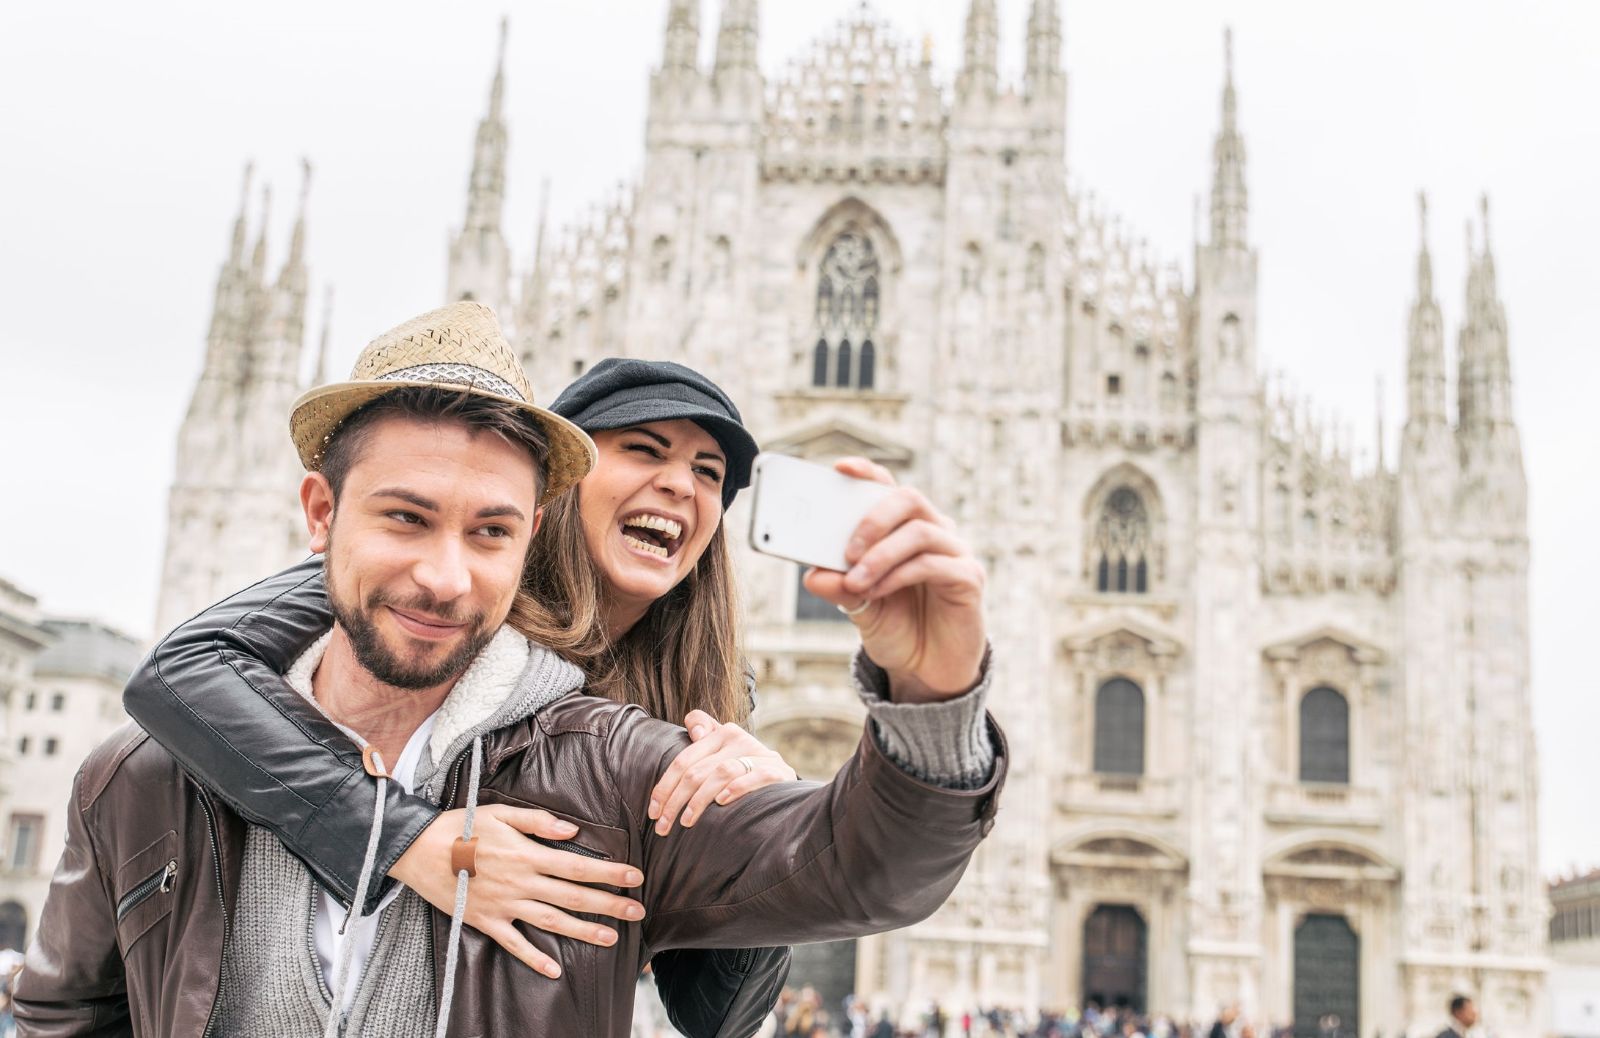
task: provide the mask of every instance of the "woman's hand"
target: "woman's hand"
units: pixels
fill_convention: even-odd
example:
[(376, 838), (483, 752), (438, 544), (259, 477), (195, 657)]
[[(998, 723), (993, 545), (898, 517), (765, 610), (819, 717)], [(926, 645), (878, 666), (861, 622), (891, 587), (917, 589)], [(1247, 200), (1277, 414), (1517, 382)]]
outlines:
[[(967, 544), (955, 533), (954, 524), (915, 489), (900, 487), (877, 503), (859, 523), (846, 549), (846, 560), (852, 567), (846, 574), (813, 568), (804, 579), (808, 591), (844, 609), (858, 628), (866, 654), (888, 673), (892, 699), (902, 702), (944, 700), (966, 692), (977, 684), (987, 642), (983, 609), (984, 571)], [(893, 485), (889, 470), (862, 457), (838, 460), (834, 468), (846, 475)]]
[[(611, 928), (572, 917), (567, 911), (596, 914), (633, 921), (644, 917), (641, 903), (594, 888), (590, 884), (637, 888), (644, 878), (633, 865), (603, 861), (546, 846), (528, 837), (565, 841), (575, 835), (579, 828), (542, 810), (491, 804), (476, 808), (474, 832), (477, 838), (476, 874), (469, 884), (464, 920), (532, 969), (554, 979), (562, 974), (559, 964), (530, 943), (514, 925), (520, 921), (545, 931), (606, 947), (616, 942), (617, 935)], [(451, 847), (464, 828), (464, 810), (444, 811), (419, 835), (388, 873), (446, 914), (454, 911), (457, 877), (450, 867)]]
[(754, 790), (777, 782), (796, 781), (797, 774), (781, 757), (735, 723), (722, 724), (703, 710), (693, 710), (684, 718), (692, 743), (675, 758), (652, 791), (647, 816), (657, 820), (655, 831), (664, 837), (681, 811), (681, 825), (691, 827), (712, 802), (725, 806)]

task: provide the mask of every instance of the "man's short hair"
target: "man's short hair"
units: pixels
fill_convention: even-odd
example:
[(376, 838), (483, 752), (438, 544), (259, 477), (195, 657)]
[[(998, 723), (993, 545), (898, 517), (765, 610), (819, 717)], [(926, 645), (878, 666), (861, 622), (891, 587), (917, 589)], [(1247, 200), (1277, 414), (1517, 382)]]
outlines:
[(1454, 994), (1450, 1000), (1449, 1005), (1449, 1012), (1452, 1017), (1458, 1015), (1458, 1013), (1473, 1001), (1470, 997), (1462, 994)]
[(426, 422), (463, 424), (472, 429), (492, 432), (512, 444), (526, 449), (536, 465), (536, 493), (541, 493), (546, 480), (550, 441), (541, 426), (526, 411), (502, 401), (449, 387), (401, 387), (362, 406), (339, 425), (323, 452), (320, 470), (329, 482), (336, 502), (345, 480), (370, 440), (372, 427), (383, 418), (400, 417)]

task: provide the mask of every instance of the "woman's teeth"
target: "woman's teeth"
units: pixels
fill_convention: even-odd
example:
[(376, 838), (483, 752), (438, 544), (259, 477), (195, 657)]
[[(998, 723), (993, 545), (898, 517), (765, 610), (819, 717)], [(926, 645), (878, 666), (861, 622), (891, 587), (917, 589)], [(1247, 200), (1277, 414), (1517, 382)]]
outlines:
[(624, 533), (624, 539), (631, 547), (646, 551), (662, 558), (669, 558), (669, 550), (664, 546), (659, 546)]
[(669, 540), (678, 540), (682, 533), (682, 524), (676, 521), (662, 516), (646, 514), (629, 518), (624, 521), (624, 527), (634, 527), (662, 532)]

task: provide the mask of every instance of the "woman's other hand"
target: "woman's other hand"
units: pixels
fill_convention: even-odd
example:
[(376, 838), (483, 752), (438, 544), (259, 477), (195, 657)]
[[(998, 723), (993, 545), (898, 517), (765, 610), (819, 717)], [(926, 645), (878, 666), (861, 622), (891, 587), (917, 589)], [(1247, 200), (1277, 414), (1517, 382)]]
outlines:
[[(543, 845), (529, 836), (558, 841), (573, 838), (579, 828), (542, 810), (491, 804), (476, 808), (474, 832), (477, 838), (476, 875), (470, 880), (464, 920), (532, 969), (553, 979), (562, 973), (559, 964), (528, 941), (516, 927), (517, 922), (600, 946), (614, 945), (618, 935), (609, 927), (572, 917), (569, 912), (596, 914), (631, 921), (644, 917), (641, 903), (594, 888), (591, 884), (630, 888), (643, 883), (641, 871), (629, 864), (604, 861)], [(446, 914), (454, 910), (457, 878), (450, 865), (452, 844), (463, 833), (464, 810), (443, 811), (415, 840), (388, 873)]]
[(675, 758), (652, 791), (647, 815), (656, 821), (656, 834), (666, 836), (675, 820), (690, 828), (713, 802), (727, 806), (751, 791), (773, 783), (797, 780), (797, 773), (777, 754), (737, 724), (719, 722), (705, 711), (693, 710), (684, 718), (692, 743)]

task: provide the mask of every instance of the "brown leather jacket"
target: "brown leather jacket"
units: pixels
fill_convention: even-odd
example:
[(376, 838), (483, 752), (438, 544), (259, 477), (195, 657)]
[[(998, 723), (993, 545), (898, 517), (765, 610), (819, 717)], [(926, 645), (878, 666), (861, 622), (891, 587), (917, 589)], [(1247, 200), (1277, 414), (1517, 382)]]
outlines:
[[(664, 838), (655, 836), (644, 809), (657, 776), (688, 741), (683, 729), (651, 719), (638, 708), (575, 693), (486, 738), (480, 802), (542, 807), (579, 825), (574, 849), (641, 867), (646, 917), (637, 924), (608, 919), (620, 937), (605, 949), (525, 927), (527, 938), (564, 965), (559, 982), (539, 977), (475, 930), (464, 928), (449, 1034), (455, 1038), (533, 1033), (575, 1038), (628, 1035), (637, 972), (654, 952), (673, 948), (769, 945), (840, 939), (905, 926), (931, 915), (953, 889), (978, 843), (991, 827), (1008, 760), (999, 728), (989, 722), (998, 760), (986, 785), (969, 791), (932, 787), (884, 758), (870, 732), (831, 784), (789, 783), (764, 788)], [(16, 991), (17, 1016), (23, 1036), (120, 1035), (202, 1038), (212, 1029), (227, 923), (237, 896), (246, 824), (187, 777), (164, 749), (131, 724), (90, 755), (74, 783), (65, 851)], [(442, 978), (449, 919), (434, 913), (435, 998)], [(465, 756), (453, 766), (444, 802), (459, 807), (465, 778)]]

